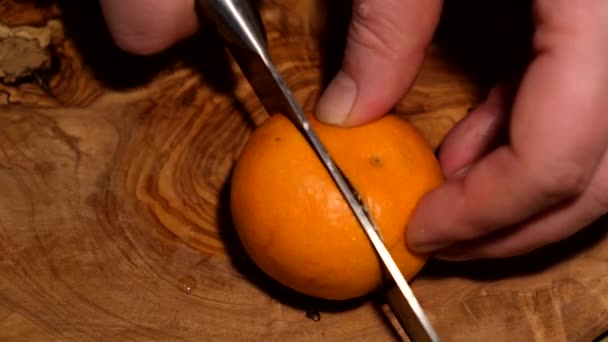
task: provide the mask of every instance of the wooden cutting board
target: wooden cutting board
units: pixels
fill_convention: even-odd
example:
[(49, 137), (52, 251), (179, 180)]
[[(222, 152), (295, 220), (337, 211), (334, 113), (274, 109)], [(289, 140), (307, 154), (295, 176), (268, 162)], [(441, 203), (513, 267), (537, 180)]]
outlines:
[[(186, 42), (165, 54), (148, 58), (128, 56), (112, 46), (94, 1), (59, 1), (53, 5), (44, 1), (0, 1), (1, 44), (0, 59), (4, 74), (0, 89), (0, 338), (5, 341), (157, 341), (392, 341), (400, 338), (375, 298), (338, 305), (306, 299), (273, 283), (249, 262), (234, 234), (227, 205), (227, 182), (231, 166), (252, 129), (266, 117), (263, 109), (232, 63), (206, 34)], [(469, 263), (430, 263), (413, 283), (413, 288), (444, 341), (590, 341), (608, 328), (608, 241), (605, 222), (600, 222), (570, 240), (517, 259)], [(454, 6), (448, 0), (443, 37), (430, 49), (428, 60), (412, 92), (395, 108), (398, 114), (414, 123), (435, 148), (447, 132), (483, 95), (486, 85), (504, 72), (514, 33), (500, 25), (511, 20), (518, 6), (504, 5), (486, 13), (503, 15), (492, 19), (462, 5)], [(277, 1), (262, 1), (263, 16), (268, 28), (272, 54), (300, 102), (311, 110), (320, 90), (337, 66), (342, 47), (348, 2)], [(491, 23), (497, 23), (496, 36), (489, 36)], [(461, 63), (467, 53), (473, 63)], [(12, 61), (5, 59), (11, 45)], [(483, 20), (484, 31), (474, 25)]]

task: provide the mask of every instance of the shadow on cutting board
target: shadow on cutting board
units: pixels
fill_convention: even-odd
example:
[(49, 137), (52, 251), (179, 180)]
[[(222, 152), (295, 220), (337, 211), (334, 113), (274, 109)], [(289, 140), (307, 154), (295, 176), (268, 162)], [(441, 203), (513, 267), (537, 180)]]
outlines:
[(537, 273), (541, 272), (559, 263), (572, 258), (599, 243), (608, 236), (608, 217), (604, 217), (593, 224), (567, 239), (536, 250), (522, 256), (503, 259), (494, 259), (459, 262), (451, 262), (431, 259), (420, 274), (422, 278), (464, 277), (484, 281), (491, 281), (499, 279)]

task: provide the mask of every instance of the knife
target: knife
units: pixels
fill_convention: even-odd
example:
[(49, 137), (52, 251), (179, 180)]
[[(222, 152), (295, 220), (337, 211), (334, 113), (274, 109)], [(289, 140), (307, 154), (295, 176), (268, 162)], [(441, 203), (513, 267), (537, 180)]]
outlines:
[(356, 190), (335, 163), (312, 128), (306, 116), (273, 63), (267, 50), (266, 33), (259, 11), (247, 0), (196, 0), (197, 12), (212, 23), (223, 38), (233, 57), (252, 86), (254, 91), (269, 114), (282, 113), (288, 117), (303, 135), (312, 147), (338, 187), (369, 239), (386, 270), (397, 286), (387, 291), (387, 301), (392, 311), (411, 341), (416, 342), (439, 341), (439, 337), (433, 327), (384, 243), (380, 234)]

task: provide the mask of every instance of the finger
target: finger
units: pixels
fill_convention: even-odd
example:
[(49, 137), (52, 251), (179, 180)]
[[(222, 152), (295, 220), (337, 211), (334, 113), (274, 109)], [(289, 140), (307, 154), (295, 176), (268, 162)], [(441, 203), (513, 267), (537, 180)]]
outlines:
[[(582, 21), (579, 15), (563, 21), (543, 11), (556, 10), (549, 6), (539, 12), (543, 25), (536, 34), (535, 45), (538, 53), (523, 79), (513, 106), (510, 130), (510, 145), (501, 146), (473, 165), (462, 179), (451, 179), (423, 198), (413, 215), (408, 234), (408, 242), (413, 250), (420, 252), (432, 251), (459, 241), (472, 240), (502, 228), (517, 224), (546, 209), (580, 195), (588, 185), (608, 143), (608, 118), (604, 111), (608, 106), (604, 90), (608, 85), (608, 69), (604, 59), (606, 47), (601, 43), (606, 26), (596, 8), (581, 8), (576, 6), (576, 12), (587, 10)], [(572, 6), (573, 2), (560, 2), (563, 8), (565, 3)], [(564, 13), (570, 13), (562, 8), (557, 8)]]
[(448, 178), (456, 177), (463, 174), (469, 166), (478, 160), (487, 153), (497, 140), (498, 135), (504, 128), (508, 109), (507, 102), (506, 87), (501, 85), (496, 87), (491, 91), (486, 100), (477, 108), (470, 113), (455, 126), (446, 137), (442, 143), (439, 152), (439, 160), (445, 177)]
[(544, 246), (566, 239), (580, 230), (588, 226), (598, 219), (608, 211), (608, 191), (604, 191), (608, 183), (608, 157), (604, 157), (602, 165), (596, 173), (592, 182), (595, 186), (590, 187), (577, 199), (537, 217), (519, 226), (501, 232), (496, 236), (452, 245), (435, 253), (435, 258), (454, 261), (461, 261), (486, 258), (502, 258), (522, 255)]
[(176, 0), (172, 1), (156, 0), (100, 0), (101, 9), (106, 21), (109, 31), (115, 42), (122, 49), (131, 53), (144, 55), (157, 53), (192, 34), (197, 30), (198, 26), (194, 4), (194, 0)]
[(317, 117), (324, 122), (339, 125), (359, 125), (373, 120), (387, 113), (412, 85), (422, 64), (425, 52), (438, 22), (441, 6), (441, 0), (418, 1), (414, 0), (354, 0), (353, 11), (342, 68), (335, 77), (319, 100), (316, 110)]

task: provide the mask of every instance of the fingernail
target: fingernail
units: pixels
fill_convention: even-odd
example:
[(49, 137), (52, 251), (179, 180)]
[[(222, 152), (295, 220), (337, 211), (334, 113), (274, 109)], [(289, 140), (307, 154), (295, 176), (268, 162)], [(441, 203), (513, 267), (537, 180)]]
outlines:
[(438, 241), (433, 239), (422, 229), (411, 229), (408, 233), (408, 242), (409, 248), (413, 251), (417, 253), (430, 253), (448, 246), (451, 242), (443, 241)]
[(318, 120), (325, 123), (337, 125), (341, 125), (345, 123), (349, 115), (355, 101), (357, 94), (357, 87), (355, 81), (343, 71), (340, 71), (335, 77), (327, 88), (317, 104), (316, 115)]
[(451, 174), (445, 175), (446, 177), (446, 179), (459, 179), (464, 177), (470, 169), (471, 165), (467, 165), (459, 169)]
[(431, 253), (448, 246), (451, 243), (443, 242), (438, 242), (428, 241), (426, 242), (417, 242), (411, 243), (410, 247), (414, 252), (419, 253)]

